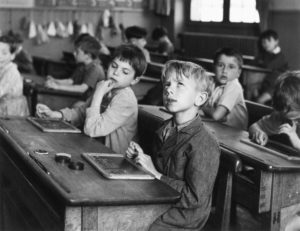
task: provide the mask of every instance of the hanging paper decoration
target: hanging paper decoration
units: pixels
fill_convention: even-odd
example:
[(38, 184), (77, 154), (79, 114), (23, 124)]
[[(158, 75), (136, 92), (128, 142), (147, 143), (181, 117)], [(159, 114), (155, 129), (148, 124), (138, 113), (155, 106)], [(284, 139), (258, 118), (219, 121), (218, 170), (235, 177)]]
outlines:
[(29, 28), (28, 38), (29, 37), (31, 39), (35, 37), (36, 37), (37, 33), (36, 29), (36, 25), (35, 25), (34, 21), (30, 21)]
[(53, 21), (52, 20), (49, 24), (47, 32), (48, 35), (53, 37), (56, 36), (56, 30), (55, 25)]
[(109, 10), (107, 9), (105, 9), (103, 13), (102, 18), (103, 26), (105, 27), (109, 27), (109, 23), (110, 17), (111, 15)]
[(67, 32), (69, 36), (73, 35), (74, 31), (73, 25), (72, 21), (69, 21), (67, 27)]
[(87, 25), (87, 29), (88, 33), (92, 36), (95, 36), (95, 32), (93, 23), (89, 22)]
[(64, 38), (68, 36), (67, 30), (66, 32), (66, 27), (64, 25), (61, 21), (57, 21), (56, 32), (57, 36), (63, 38)]
[(83, 23), (80, 28), (80, 30), (79, 34), (88, 33), (88, 29), (85, 23)]

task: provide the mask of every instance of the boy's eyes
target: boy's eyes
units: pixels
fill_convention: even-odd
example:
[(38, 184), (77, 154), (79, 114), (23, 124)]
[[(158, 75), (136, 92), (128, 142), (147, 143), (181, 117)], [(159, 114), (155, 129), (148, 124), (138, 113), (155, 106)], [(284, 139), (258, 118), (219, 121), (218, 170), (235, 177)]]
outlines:
[[(229, 64), (227, 67), (230, 69), (234, 69), (239, 68), (237, 66), (233, 64)], [(227, 66), (223, 63), (217, 63), (217, 67), (221, 67), (220, 68), (222, 67), (223, 68)]]

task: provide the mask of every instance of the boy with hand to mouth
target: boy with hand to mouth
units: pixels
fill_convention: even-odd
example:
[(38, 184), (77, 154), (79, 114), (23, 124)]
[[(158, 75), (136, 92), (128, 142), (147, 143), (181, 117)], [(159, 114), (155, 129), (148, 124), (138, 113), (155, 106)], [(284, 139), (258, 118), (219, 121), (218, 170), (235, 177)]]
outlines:
[(200, 230), (205, 224), (210, 213), (212, 192), (218, 169), (220, 152), (217, 141), (204, 125), (198, 113), (199, 108), (204, 104), (210, 95), (213, 84), (213, 79), (205, 73), (204, 69), (198, 65), (190, 62), (172, 60), (167, 62), (163, 70), (162, 76), (163, 88), (163, 99), (166, 109), (173, 114), (173, 118), (165, 122), (161, 128), (157, 131), (152, 156), (145, 154), (142, 149), (137, 143), (131, 142), (129, 147), (126, 153), (128, 158), (132, 158), (139, 164), (158, 179), (169, 185), (176, 190), (181, 193), (181, 199), (166, 212), (156, 219), (150, 227), (150, 231), (171, 230)]
[(91, 137), (100, 137), (104, 138), (104, 144), (113, 150), (118, 153), (124, 153), (128, 147), (129, 143), (136, 134), (137, 130), (137, 119), (138, 109), (137, 100), (130, 86), (134, 85), (139, 81), (139, 77), (144, 73), (147, 65), (145, 57), (140, 49), (136, 46), (127, 44), (119, 46), (116, 50), (107, 71), (107, 80), (99, 82), (96, 87), (94, 94), (83, 104), (78, 107), (72, 108), (65, 108), (59, 111), (53, 111), (45, 105), (41, 104), (37, 104), (37, 116), (44, 118), (50, 118), (63, 119), (70, 122), (76, 126), (84, 125), (84, 133)]
[(249, 128), (249, 134), (252, 139), (257, 143), (261, 145), (266, 145), (270, 136), (280, 134), (286, 134), (289, 140), (292, 147), (300, 151), (300, 129), (299, 125), (300, 115), (300, 97), (299, 93), (300, 89), (300, 71), (289, 71), (279, 76), (278, 80), (276, 82), (272, 100), (273, 104), (274, 111), (269, 115), (264, 116), (260, 120), (253, 124)]
[(241, 74), (242, 70), (243, 60), (241, 54), (233, 49), (229, 48), (222, 48), (216, 52), (214, 59), (215, 75), (215, 87), (210, 98), (206, 104), (202, 109), (205, 115), (216, 120), (235, 128), (242, 129), (246, 130), (248, 125), (248, 114), (244, 99), (242, 87), (238, 80)]

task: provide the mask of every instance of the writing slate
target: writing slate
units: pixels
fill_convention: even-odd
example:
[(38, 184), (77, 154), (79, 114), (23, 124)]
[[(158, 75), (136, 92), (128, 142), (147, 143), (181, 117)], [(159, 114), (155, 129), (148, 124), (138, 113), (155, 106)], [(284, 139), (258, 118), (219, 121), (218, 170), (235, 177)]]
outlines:
[(295, 149), (281, 143), (275, 141), (269, 140), (266, 146), (262, 146), (253, 142), (254, 141), (249, 141), (245, 139), (241, 139), (241, 142), (249, 145), (254, 146), (265, 151), (267, 151), (275, 155), (281, 156), (282, 157), (288, 160), (295, 160), (300, 161), (300, 152)]
[(27, 120), (40, 129), (44, 132), (63, 133), (81, 133), (81, 130), (80, 130), (69, 123), (65, 122), (67, 121), (52, 119), (47, 119), (32, 117), (28, 117)]
[(83, 153), (82, 155), (84, 159), (85, 159), (105, 177), (109, 179), (118, 179), (141, 180), (150, 180), (155, 178), (148, 173), (142, 167), (137, 165), (123, 155), (122, 154), (100, 153)]

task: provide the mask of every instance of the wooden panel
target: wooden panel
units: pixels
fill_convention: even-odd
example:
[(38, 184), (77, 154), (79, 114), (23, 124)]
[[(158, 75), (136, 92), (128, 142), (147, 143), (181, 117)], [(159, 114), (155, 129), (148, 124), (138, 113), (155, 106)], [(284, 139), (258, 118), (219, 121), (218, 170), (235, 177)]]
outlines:
[[(1, 174), (1, 187), (3, 199), (3, 205), (4, 211), (0, 211), (4, 215), (3, 222), (4, 230), (16, 230), (24, 225), (26, 225), (22, 230), (33, 230), (58, 230), (63, 228), (63, 219), (61, 219), (61, 210), (53, 207), (54, 206), (58, 206), (58, 204), (53, 204), (50, 197), (48, 201), (46, 194), (42, 195), (40, 191), (38, 192), (33, 183), (34, 176), (33, 175), (30, 183), (13, 161), (7, 155), (1, 148), (1, 154), (2, 164), (0, 168), (2, 169)], [(9, 227), (14, 227), (17, 229), (9, 229)], [(20, 219), (13, 219), (18, 218)]]
[(242, 53), (246, 55), (255, 55), (257, 44), (257, 37), (236, 36), (202, 33), (191, 33), (187, 32), (181, 34), (181, 43), (182, 45), (181, 49), (185, 50), (185, 55), (191, 56), (195, 56), (207, 58), (212, 58), (217, 49), (224, 47), (232, 47), (238, 50)]

